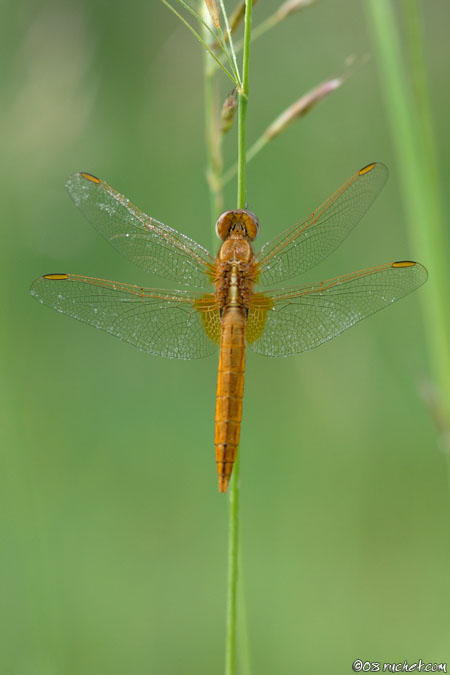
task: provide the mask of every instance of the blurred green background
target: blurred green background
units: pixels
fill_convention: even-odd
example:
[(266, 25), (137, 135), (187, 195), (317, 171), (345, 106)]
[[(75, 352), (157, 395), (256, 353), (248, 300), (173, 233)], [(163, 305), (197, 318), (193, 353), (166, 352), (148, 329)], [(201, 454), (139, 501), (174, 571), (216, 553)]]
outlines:
[[(150, 214), (210, 247), (213, 232), (205, 176), (202, 50), (160, 2), (17, 2), (2, 0), (1, 15), (2, 244), (0, 248), (3, 297), (0, 478), (1, 558), (0, 673), (7, 675), (120, 675), (131, 673), (202, 675), (223, 672), (227, 559), (227, 498), (217, 493), (213, 439), (216, 358), (190, 362), (159, 359), (39, 305), (27, 293), (32, 280), (43, 273), (63, 271), (155, 286), (164, 286), (118, 256), (76, 210), (63, 189), (66, 176), (80, 169), (99, 175)], [(426, 286), (393, 307), (374, 316), (325, 346), (296, 358), (272, 360), (248, 354), (242, 438), (242, 557), (251, 662), (257, 675), (350, 673), (353, 660), (445, 662), (450, 655), (450, 562), (447, 464), (417, 390), (428, 374), (419, 299)], [(384, 262), (412, 258), (430, 265), (408, 240), (399, 189), (399, 171), (381, 97), (376, 58), (363, 1), (324, 0), (256, 41), (252, 52), (248, 139), (252, 142), (281, 110), (323, 79), (341, 73), (348, 55), (373, 56), (344, 86), (272, 144), (249, 167), (248, 202), (262, 223), (261, 243), (309, 213), (358, 168), (377, 159), (390, 166), (390, 182), (351, 237), (307, 278), (317, 280)], [(448, 31), (450, 5), (444, 0), (423, 3), (427, 56), (444, 186), (450, 181), (449, 155)], [(255, 24), (268, 15), (278, 3), (260, 2), (255, 8)], [(235, 159), (234, 131), (226, 140), (227, 164)], [(227, 209), (235, 205), (235, 184), (226, 189)]]

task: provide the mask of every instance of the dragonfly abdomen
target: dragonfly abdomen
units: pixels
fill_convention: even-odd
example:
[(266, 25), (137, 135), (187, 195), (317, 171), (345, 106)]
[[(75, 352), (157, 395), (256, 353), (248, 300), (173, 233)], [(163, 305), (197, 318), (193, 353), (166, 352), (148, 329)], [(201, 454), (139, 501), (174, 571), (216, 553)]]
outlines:
[(225, 309), (222, 319), (222, 328), (218, 374), (215, 422), (215, 437), (216, 461), (220, 492), (226, 492), (231, 475), (239, 442), (242, 413), (242, 403), (244, 387), (245, 359), (245, 327), (246, 321), (245, 312), (242, 308), (233, 306)]

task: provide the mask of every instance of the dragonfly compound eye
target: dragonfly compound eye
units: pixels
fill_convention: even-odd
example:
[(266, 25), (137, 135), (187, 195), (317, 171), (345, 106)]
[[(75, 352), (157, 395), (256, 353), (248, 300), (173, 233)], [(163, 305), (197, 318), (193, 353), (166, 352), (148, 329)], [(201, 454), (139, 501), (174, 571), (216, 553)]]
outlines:
[(252, 241), (258, 236), (260, 230), (260, 226), (259, 221), (255, 214), (249, 211), (242, 211), (242, 217), (243, 223), (245, 227), (248, 238)]
[(246, 235), (252, 242), (255, 239), (259, 232), (260, 227), (258, 219), (252, 212), (245, 210), (230, 210), (222, 213), (219, 217), (216, 223), (216, 234), (221, 240), (225, 240), (233, 231), (240, 231)]
[(215, 229), (217, 234), (218, 238), (224, 241), (229, 234), (230, 228), (233, 222), (232, 216), (234, 212), (232, 211), (224, 211), (219, 217), (216, 223)]

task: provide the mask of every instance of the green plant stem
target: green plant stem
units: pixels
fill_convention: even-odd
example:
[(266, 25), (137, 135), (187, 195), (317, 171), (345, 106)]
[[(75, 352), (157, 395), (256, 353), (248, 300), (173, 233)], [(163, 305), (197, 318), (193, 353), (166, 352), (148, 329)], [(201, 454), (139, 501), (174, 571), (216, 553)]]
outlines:
[(239, 545), (239, 483), (240, 453), (238, 448), (229, 489), (229, 523), (228, 546), (228, 581), (226, 649), (225, 660), (225, 675), (235, 675), (236, 671), (236, 647), (237, 625), (237, 601), (238, 579)]
[[(444, 263), (446, 233), (445, 232), (444, 210), (439, 172), (439, 166), (436, 137), (434, 132), (431, 100), (429, 90), (426, 66), (423, 34), (421, 9), (418, 0), (403, 0), (408, 51), (412, 80), (414, 100), (417, 106), (417, 120), (422, 148), (424, 166), (427, 172), (427, 199), (430, 211), (431, 236), (437, 241), (444, 243), (444, 248), (441, 252), (441, 263)], [(425, 399), (429, 406), (430, 412), (435, 421), (436, 427), (441, 440), (441, 444), (447, 452), (447, 461), (449, 488), (450, 490), (450, 463), (449, 459), (450, 443), (450, 382), (442, 382), (442, 373), (438, 381), (440, 385), (439, 399), (435, 401)], [(449, 289), (447, 287), (447, 295), (444, 299), (444, 288), (440, 294), (441, 303), (438, 299), (437, 311), (442, 312), (442, 300), (447, 306)], [(447, 355), (450, 350), (450, 327), (446, 336), (447, 344)], [(440, 276), (445, 271), (441, 268), (437, 271)], [(445, 363), (443, 369), (445, 373)]]
[[(243, 590), (238, 582), (239, 556), (239, 486), (240, 454), (238, 450), (229, 487), (228, 570), (225, 670), (225, 675), (236, 675), (237, 615), (238, 591), (240, 591), (239, 600), (241, 632), (242, 666), (246, 673), (250, 673), (245, 611), (245, 601), (243, 595)], [(216, 69), (209, 53), (205, 53), (205, 118), (208, 165), (207, 173), (211, 204), (211, 213), (213, 222), (223, 209), (222, 150), (222, 135), (218, 127), (219, 112), (218, 108), (214, 76)], [(246, 118), (248, 98), (249, 64), (249, 51), (251, 32), (251, 3), (247, 2), (246, 7), (244, 42), (245, 46), (243, 57), (243, 78), (242, 85), (238, 90), (239, 100), (238, 123), (238, 193), (237, 202), (238, 208), (245, 208), (246, 182)], [(209, 18), (205, 15), (205, 21)]]
[[(378, 51), (385, 100), (398, 160), (404, 205), (414, 245), (419, 257), (429, 269), (430, 277), (426, 288), (422, 294), (430, 363), (445, 414), (450, 416), (450, 306), (448, 300), (450, 296), (450, 278), (448, 274), (449, 252), (439, 188), (439, 179), (425, 68), (423, 61), (422, 36), (416, 28), (413, 38), (413, 73), (416, 84), (415, 93), (416, 101), (412, 98), (408, 89), (395, 15), (390, 0), (370, 0), (367, 5)], [(408, 3), (409, 17), (417, 28), (417, 3)]]
[(238, 656), (239, 666), (239, 671), (241, 675), (251, 675), (251, 663), (249, 643), (248, 626), (245, 596), (245, 587), (242, 560), (242, 555), (239, 555), (239, 562), (238, 598), (237, 617), (239, 629), (239, 652)]
[(246, 0), (246, 11), (245, 16), (244, 39), (243, 66), (242, 71), (242, 90), (239, 94), (238, 129), (238, 180), (237, 207), (243, 209), (246, 204), (246, 123), (248, 102), (249, 86), (249, 63), (252, 15), (252, 0)]
[[(418, 0), (403, 0), (406, 21), (407, 35), (407, 40), (410, 62), (414, 96), (417, 109), (417, 122), (419, 126), (419, 136), (422, 146), (424, 166), (424, 173), (428, 179), (426, 183), (430, 223), (431, 230), (430, 235), (438, 242), (440, 251), (440, 244), (447, 240), (446, 225), (444, 218), (444, 211), (440, 180), (437, 146), (433, 125), (433, 117), (425, 60), (422, 27), (421, 29), (422, 19)], [(446, 264), (441, 252), (441, 260)]]
[[(236, 669), (237, 602), (239, 547), (239, 490), (240, 448), (238, 448), (229, 491), (229, 511), (228, 598), (225, 675), (235, 675)], [(252, 0), (246, 0), (245, 22), (244, 29), (244, 45), (242, 75), (242, 89), (239, 93), (238, 128), (238, 167), (237, 208), (243, 209), (246, 205), (246, 126), (249, 86), (249, 65), (252, 13)]]

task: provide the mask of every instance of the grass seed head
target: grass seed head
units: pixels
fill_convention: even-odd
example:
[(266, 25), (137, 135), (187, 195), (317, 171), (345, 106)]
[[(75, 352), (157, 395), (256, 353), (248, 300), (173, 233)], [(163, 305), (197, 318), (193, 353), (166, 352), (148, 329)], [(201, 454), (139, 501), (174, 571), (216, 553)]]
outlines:
[(216, 0), (205, 0), (205, 3), (213, 24), (216, 29), (220, 31), (220, 11), (219, 6)]

